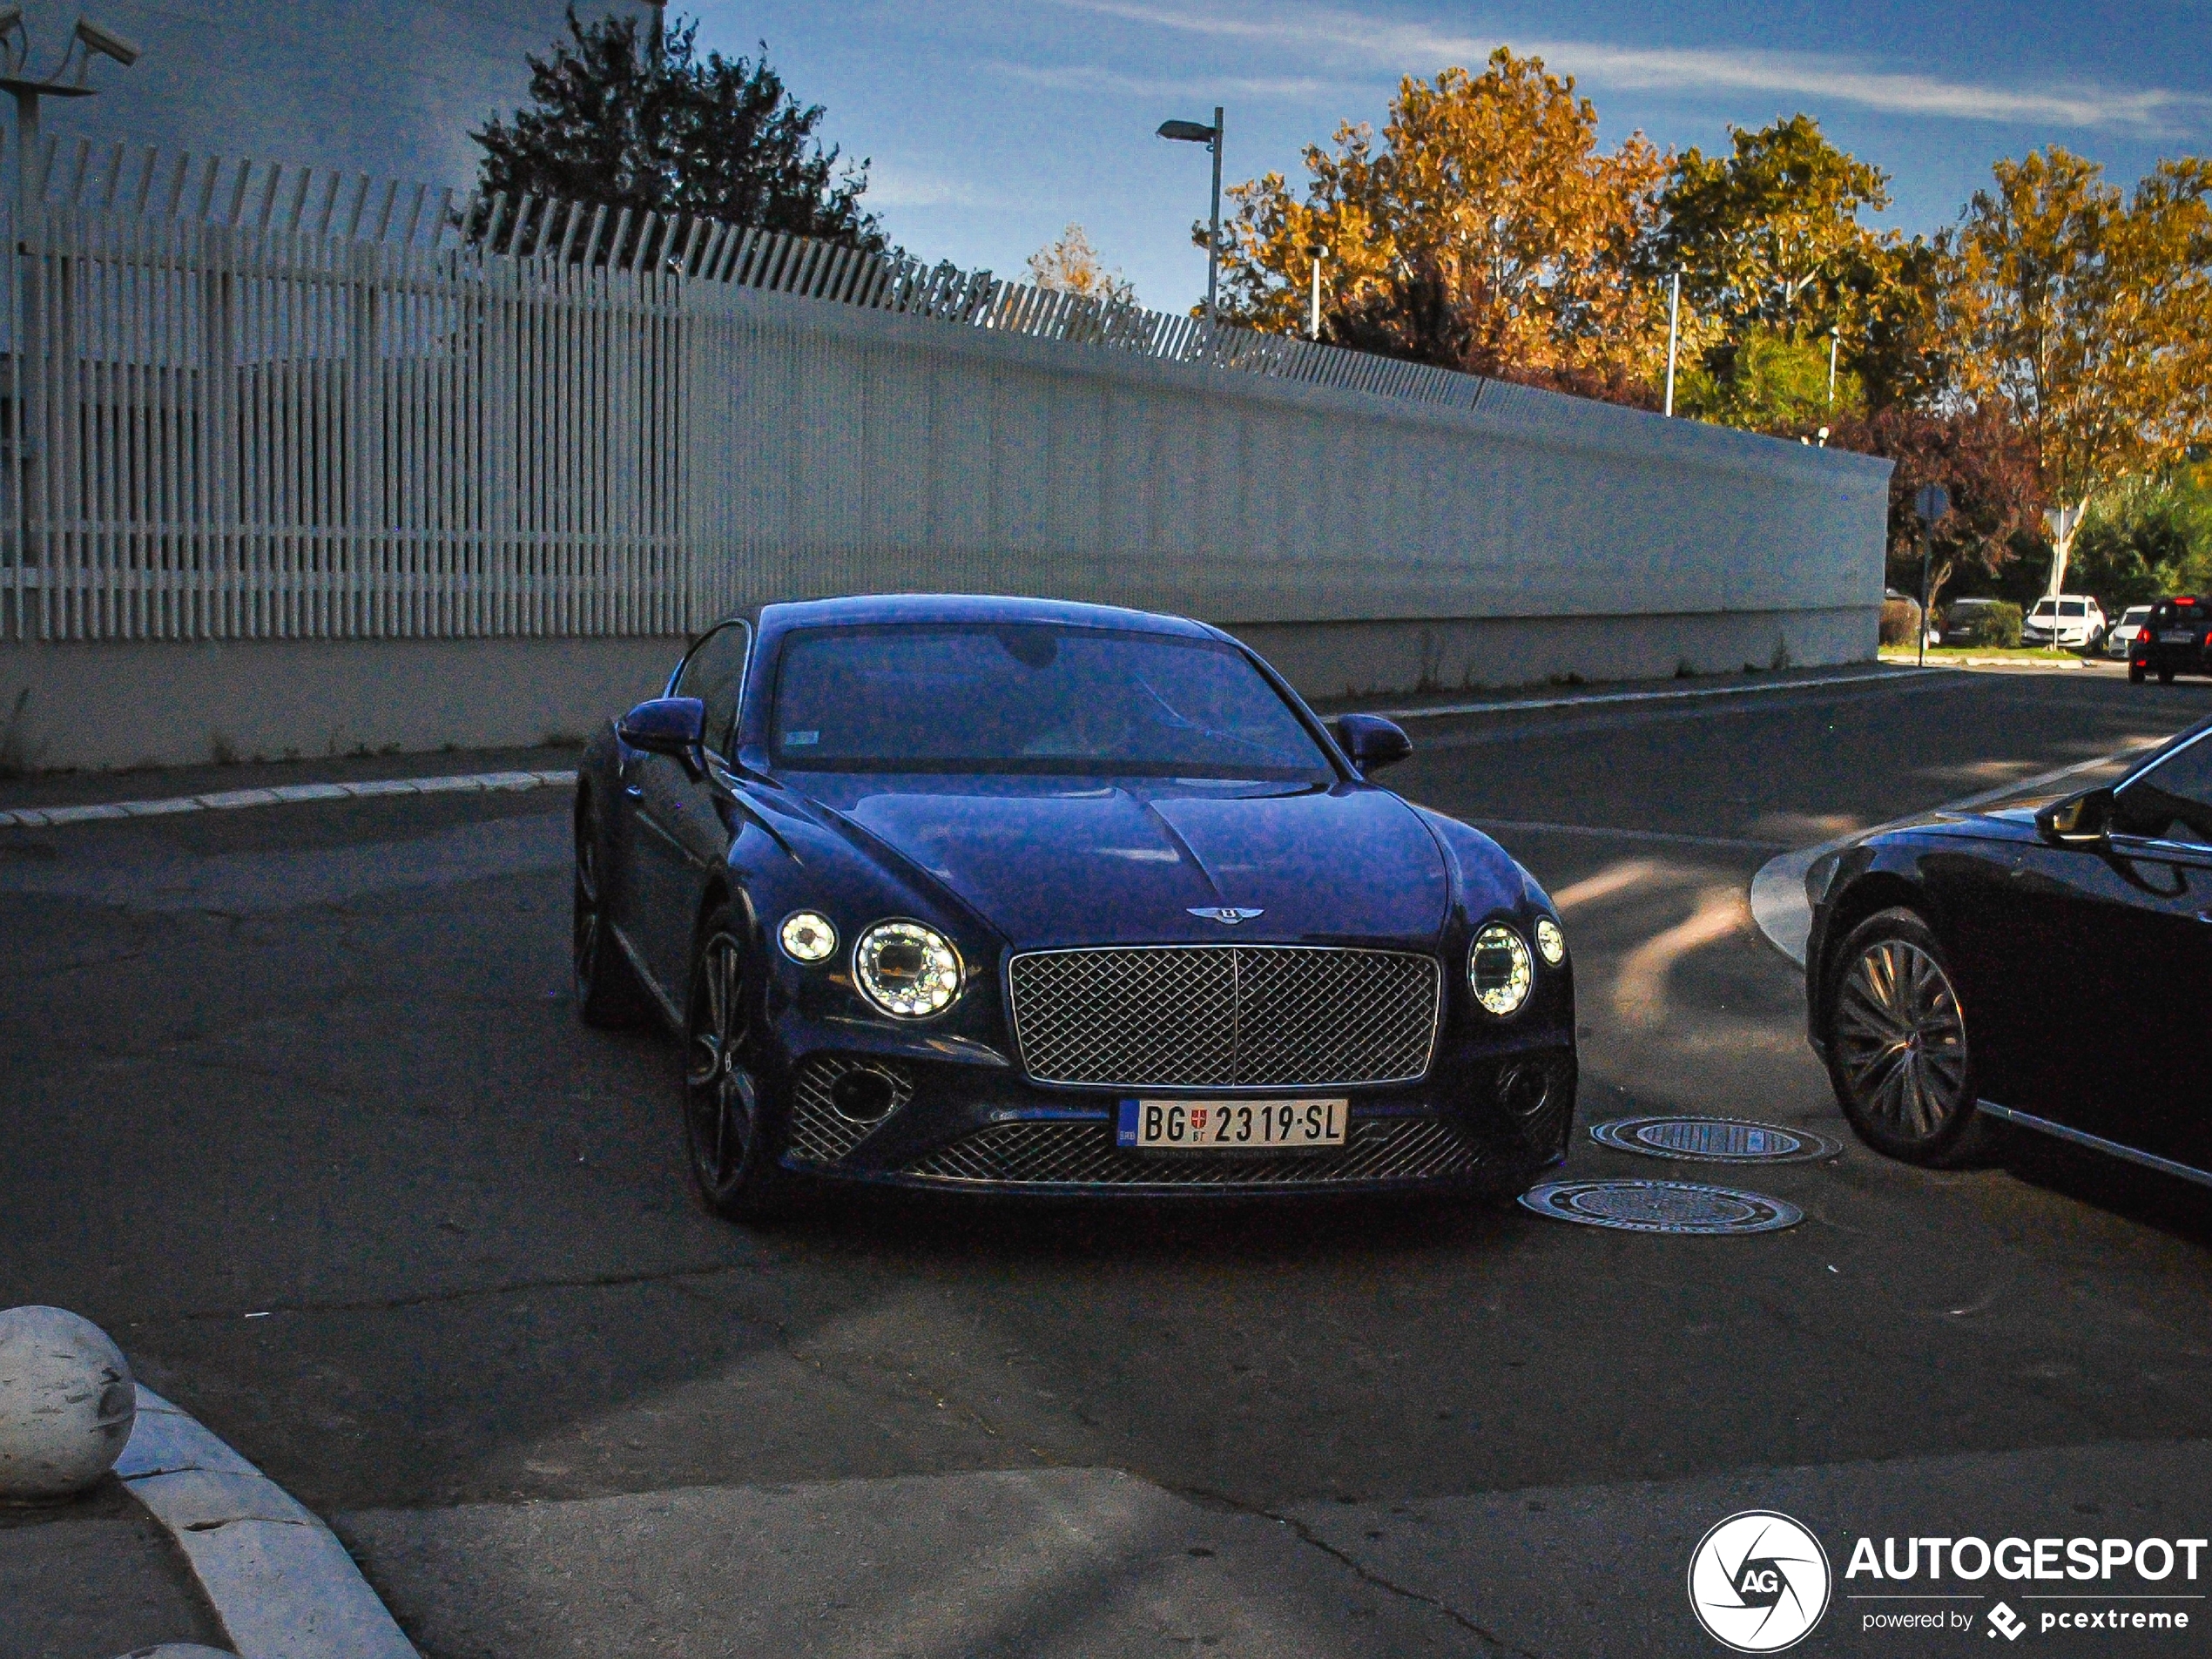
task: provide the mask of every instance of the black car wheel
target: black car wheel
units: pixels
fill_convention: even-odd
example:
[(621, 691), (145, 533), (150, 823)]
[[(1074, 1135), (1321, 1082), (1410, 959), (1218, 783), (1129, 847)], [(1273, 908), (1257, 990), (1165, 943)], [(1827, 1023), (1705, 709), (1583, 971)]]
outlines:
[(597, 809), (587, 795), (576, 813), (572, 892), (572, 963), (574, 995), (579, 1014), (586, 1022), (601, 1027), (619, 1028), (636, 1024), (644, 1013), (644, 1003), (635, 974), (612, 934), (604, 905), (606, 860), (604, 837)]
[(737, 918), (725, 908), (711, 914), (701, 930), (691, 965), (685, 1039), (685, 1111), (689, 1164), (695, 1186), (708, 1206), (730, 1219), (761, 1219), (779, 1211), (784, 1196), (752, 1062), (753, 1050), (752, 1001), (745, 977), (745, 949)]
[(1964, 1017), (1941, 944), (1924, 920), (1912, 910), (1892, 907), (1860, 922), (1837, 953), (1827, 979), (1824, 1022), (1831, 1082), (1844, 1114), (1865, 1142), (1885, 1154), (1918, 1163), (1940, 1166), (1969, 1163), (1982, 1149), (1987, 1124), (1974, 1108), (1973, 1069)]

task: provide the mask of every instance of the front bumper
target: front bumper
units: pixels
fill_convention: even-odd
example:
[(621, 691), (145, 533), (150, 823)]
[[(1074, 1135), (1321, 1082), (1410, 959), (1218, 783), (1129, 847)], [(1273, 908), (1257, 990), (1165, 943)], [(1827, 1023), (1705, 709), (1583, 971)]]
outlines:
[[(1579, 1075), (1571, 1035), (1545, 1030), (1506, 1042), (1444, 1048), (1422, 1081), (1410, 1084), (1248, 1090), (1144, 1089), (1145, 1098), (1345, 1097), (1351, 1103), (1344, 1147), (1248, 1153), (1136, 1150), (1115, 1143), (1119, 1103), (1135, 1090), (1032, 1085), (1013, 1065), (819, 1049), (790, 1061), (769, 1092), (784, 1110), (785, 1169), (829, 1182), (1013, 1195), (1183, 1197), (1242, 1193), (1312, 1193), (1420, 1190), (1518, 1191), (1535, 1172), (1564, 1158)], [(864, 1096), (869, 1111), (891, 1104), (876, 1122), (861, 1122), (840, 1109), (840, 1095)], [(856, 1071), (884, 1081), (839, 1086)]]

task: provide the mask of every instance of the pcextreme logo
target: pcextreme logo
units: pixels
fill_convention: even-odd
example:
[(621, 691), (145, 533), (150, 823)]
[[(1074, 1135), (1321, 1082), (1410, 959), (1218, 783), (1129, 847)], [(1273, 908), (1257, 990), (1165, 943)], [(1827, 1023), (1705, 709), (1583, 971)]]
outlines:
[(1795, 1520), (1775, 1512), (1754, 1510), (1730, 1515), (1710, 1529), (1693, 1553), (1689, 1573), (1689, 1596), (1697, 1620), (1710, 1637), (1736, 1651), (1759, 1654), (1779, 1652), (1797, 1643), (1812, 1630), (1828, 1607), (1831, 1587), (1831, 1566), (1818, 1538)]

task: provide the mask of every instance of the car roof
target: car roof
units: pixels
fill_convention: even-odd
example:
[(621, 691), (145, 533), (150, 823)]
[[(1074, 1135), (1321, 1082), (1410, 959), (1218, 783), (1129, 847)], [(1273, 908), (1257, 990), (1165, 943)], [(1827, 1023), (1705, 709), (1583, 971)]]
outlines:
[(895, 624), (1038, 624), (1161, 634), (1195, 639), (1220, 640), (1229, 637), (1210, 625), (1176, 616), (1109, 606), (1022, 597), (948, 593), (903, 593), (844, 597), (769, 604), (759, 613), (762, 633), (810, 628)]

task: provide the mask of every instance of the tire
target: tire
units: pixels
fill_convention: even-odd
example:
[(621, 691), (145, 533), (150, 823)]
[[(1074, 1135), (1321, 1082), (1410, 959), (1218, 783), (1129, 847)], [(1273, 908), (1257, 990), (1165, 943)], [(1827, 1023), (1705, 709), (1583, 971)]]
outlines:
[(2129, 683), (2134, 685), (2143, 684), (2147, 678), (2147, 670), (2142, 666), (2130, 665), (2128, 677)]
[(1821, 1022), (1832, 1088), (1846, 1117), (1863, 1142), (1885, 1156), (1930, 1167), (1958, 1167), (1985, 1157), (1991, 1139), (1990, 1124), (1976, 1109), (1975, 1072), (1965, 1023), (1943, 946), (1921, 916), (1906, 907), (1883, 910), (1858, 924), (1831, 959)]
[(758, 1001), (747, 981), (745, 928), (742, 916), (725, 904), (711, 912), (702, 923), (692, 951), (684, 1035), (682, 1088), (686, 1161), (695, 1190), (707, 1208), (727, 1219), (752, 1222), (774, 1218), (789, 1209), (791, 1182), (778, 1164), (778, 1152), (753, 1062)]
[(571, 943), (573, 993), (579, 1015), (586, 1023), (605, 1028), (627, 1028), (641, 1023), (649, 1009), (631, 964), (615, 939), (604, 910), (607, 842), (596, 804), (587, 793), (580, 799), (575, 817)]

